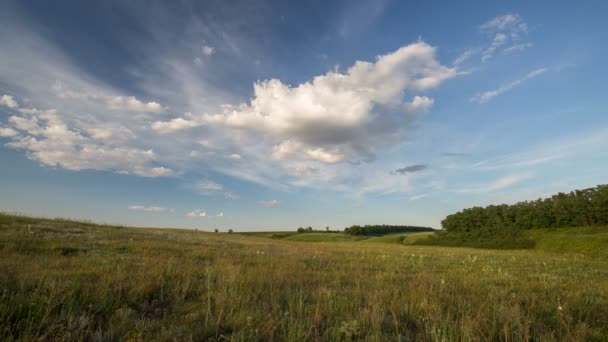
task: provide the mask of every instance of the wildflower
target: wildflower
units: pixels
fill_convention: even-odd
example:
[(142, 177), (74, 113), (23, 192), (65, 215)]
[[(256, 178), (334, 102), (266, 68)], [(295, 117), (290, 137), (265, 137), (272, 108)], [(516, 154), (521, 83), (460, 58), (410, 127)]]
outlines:
[(562, 307), (560, 304), (558, 307), (559, 312), (560, 311), (562, 311)]

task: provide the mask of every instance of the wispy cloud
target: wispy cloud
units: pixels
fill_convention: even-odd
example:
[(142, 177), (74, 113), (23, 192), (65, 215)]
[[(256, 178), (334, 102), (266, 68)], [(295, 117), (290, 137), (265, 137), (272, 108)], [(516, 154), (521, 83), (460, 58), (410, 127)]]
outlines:
[(529, 48), (533, 47), (534, 45), (535, 44), (529, 42), (527, 43), (517, 44), (509, 47), (503, 50), (504, 53), (509, 53), (517, 51), (522, 51)]
[(175, 210), (171, 208), (167, 208), (158, 206), (148, 206), (136, 205), (127, 206), (129, 210), (134, 210), (150, 212), (174, 212)]
[(208, 179), (204, 179), (195, 183), (194, 186), (195, 190), (200, 194), (206, 196), (222, 196), (226, 199), (235, 200), (240, 198), (240, 196), (224, 189), (224, 186), (216, 182), (212, 181)]
[[(484, 24), (480, 25), (479, 30), (492, 38), (492, 41), (489, 46), (484, 49), (482, 53), (482, 62), (486, 62), (495, 56), (501, 49), (513, 51), (518, 49), (522, 50), (532, 46), (531, 43), (524, 44), (518, 43), (528, 32), (528, 24), (517, 14), (506, 14), (491, 19)], [(514, 46), (503, 48), (510, 44)]]
[(520, 79), (505, 84), (494, 90), (491, 90), (480, 93), (477, 94), (470, 99), (471, 102), (481, 103), (485, 103), (489, 101), (495, 97), (508, 91), (528, 80), (540, 75), (544, 73), (549, 69), (546, 68), (541, 68), (530, 72), (524, 77)]
[(497, 179), (492, 182), (484, 184), (480, 184), (472, 187), (467, 188), (463, 188), (454, 190), (454, 192), (463, 193), (487, 193), (505, 189), (513, 186), (525, 180), (532, 178), (534, 175), (531, 173), (527, 173), (523, 174), (518, 174), (510, 175)]
[(428, 164), (413, 164), (415, 165), (410, 165), (405, 167), (394, 170), (392, 173), (401, 174), (405, 174), (418, 172), (424, 170), (428, 168)]
[(480, 52), (482, 50), (479, 48), (471, 48), (473, 49), (468, 49), (466, 50), (453, 61), (453, 65), (457, 66), (463, 63), (468, 60), (472, 57)]
[(203, 209), (199, 209), (187, 213), (186, 216), (191, 217), (207, 217), (207, 215), (206, 211), (202, 210)]
[(277, 207), (281, 203), (277, 200), (262, 200), (257, 202), (258, 204), (258, 205), (269, 208)]

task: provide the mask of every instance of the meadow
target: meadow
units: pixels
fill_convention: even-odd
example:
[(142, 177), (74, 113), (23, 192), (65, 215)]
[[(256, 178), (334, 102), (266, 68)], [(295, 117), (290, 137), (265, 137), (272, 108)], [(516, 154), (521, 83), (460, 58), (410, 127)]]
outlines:
[(360, 239), (338, 233), (289, 234), (285, 233), (245, 234), (209, 233), (200, 231), (121, 227), (63, 220), (40, 219), (0, 214), (0, 340), (187, 341), (419, 341), (608, 341), (608, 252), (605, 247), (608, 227), (581, 228), (574, 238), (571, 230), (529, 231), (536, 247), (526, 250), (497, 250), (413, 245), (433, 233), (399, 234)]

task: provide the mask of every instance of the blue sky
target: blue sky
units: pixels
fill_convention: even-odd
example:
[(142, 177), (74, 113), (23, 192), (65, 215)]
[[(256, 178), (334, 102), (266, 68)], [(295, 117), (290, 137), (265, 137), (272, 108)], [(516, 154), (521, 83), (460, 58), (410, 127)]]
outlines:
[(91, 219), (96, 221), (144, 226), (247, 230), (290, 230), (302, 226), (342, 228), (354, 224), (408, 224), (438, 227), (446, 215), (473, 205), (516, 202), (605, 183), (608, 160), (608, 116), (606, 110), (607, 4), (515, 1), (498, 4), (485, 1), (458, 3), (452, 1), (410, 2), (382, 1), (289, 2), (285, 1), (178, 1), (174, 2), (114, 1), (2, 1), (0, 14), (0, 209), (36, 215)]

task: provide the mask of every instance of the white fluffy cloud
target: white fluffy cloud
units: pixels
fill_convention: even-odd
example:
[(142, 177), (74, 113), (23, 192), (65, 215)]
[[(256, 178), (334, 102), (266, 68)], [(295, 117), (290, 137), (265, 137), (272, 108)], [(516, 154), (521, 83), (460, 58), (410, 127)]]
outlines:
[(69, 170), (82, 170), (86, 169), (107, 170), (125, 174), (132, 174), (145, 177), (169, 176), (176, 174), (172, 169), (162, 166), (155, 166), (154, 162), (159, 158), (152, 149), (142, 149), (122, 144), (135, 136), (129, 130), (123, 127), (119, 128), (98, 126), (93, 127), (85, 125), (68, 125), (55, 109), (43, 110), (32, 108), (21, 107), (14, 101), (2, 104), (7, 106), (11, 105), (20, 114), (9, 116), (8, 121), (9, 127), (1, 127), (0, 136), (10, 138), (7, 146), (16, 149), (24, 150), (29, 158), (49, 166), (59, 166)]
[(5, 94), (0, 97), (0, 105), (2, 105), (7, 107), (13, 109), (18, 107), (18, 103), (16, 102), (12, 96), (8, 95)]
[(203, 45), (202, 47), (202, 51), (203, 55), (208, 56), (212, 55), (214, 53), (215, 49), (212, 47), (207, 45)]
[[(194, 57), (189, 43), (187, 49), (157, 49), (158, 54), (147, 55), (141, 62), (142, 67), (129, 70), (130, 81), (124, 89), (88, 74), (58, 47), (24, 27), (0, 33), (5, 48), (0, 70), (0, 76), (13, 97), (2, 97), (2, 104), (11, 110), (0, 126), (2, 141), (42, 164), (74, 170), (92, 169), (151, 177), (187, 175), (189, 179), (221, 174), (275, 189), (285, 190), (292, 186), (311, 186), (338, 189), (356, 188), (361, 185), (370, 188), (374, 181), (365, 179), (373, 168), (383, 168), (377, 174), (387, 173), (383, 165), (365, 162), (374, 160), (377, 154), (406, 140), (412, 120), (431, 107), (436, 100), (427, 92), (460, 73), (457, 68), (444, 66), (437, 60), (435, 48), (423, 42), (408, 45), (369, 61), (358, 61), (348, 68), (324, 73), (300, 84), (290, 85), (277, 79), (255, 82), (250, 100), (243, 103), (228, 89), (210, 83), (208, 77), (219, 75), (213, 69), (214, 60), (208, 57), (226, 49), (214, 40), (217, 50), (196, 48)], [(216, 198), (235, 199), (240, 197), (227, 189), (206, 185), (202, 187), (192, 186), (192, 190)], [(405, 176), (401, 184), (386, 183), (383, 188), (405, 189)], [(192, 57), (204, 58), (204, 65), (193, 65)], [(40, 53), (32, 54), (25, 46), (37, 46)]]
[(423, 42), (418, 42), (401, 48), (391, 53), (377, 57), (375, 62), (358, 61), (344, 73), (332, 71), (314, 78), (310, 81), (293, 87), (275, 79), (254, 83), (254, 94), (251, 102), (238, 105), (225, 105), (222, 113), (206, 114), (156, 122), (151, 126), (157, 131), (167, 133), (202, 126), (221, 127), (257, 136), (271, 145), (268, 154), (278, 160), (309, 160), (324, 163), (335, 163), (345, 161), (374, 160), (376, 149), (386, 144), (402, 139), (409, 122), (414, 115), (429, 109), (433, 103), (433, 99), (415, 93), (435, 88), (444, 81), (457, 75), (457, 69), (441, 65), (435, 58), (435, 48)]

